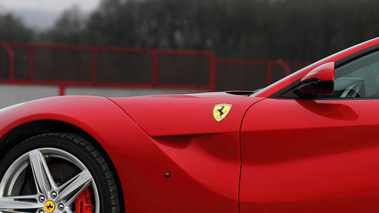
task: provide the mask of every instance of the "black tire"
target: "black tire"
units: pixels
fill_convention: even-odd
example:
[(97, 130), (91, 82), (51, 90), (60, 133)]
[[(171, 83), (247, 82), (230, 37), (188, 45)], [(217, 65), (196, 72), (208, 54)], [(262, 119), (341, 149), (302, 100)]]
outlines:
[(109, 166), (98, 150), (87, 141), (77, 135), (64, 133), (51, 133), (35, 136), (24, 141), (13, 148), (6, 156), (0, 165), (0, 211), (6, 212), (11, 210), (17, 212), (36, 212), (42, 210), (49, 213), (52, 209), (56, 212), (75, 212), (76, 208), (83, 208), (83, 200), (91, 205), (86, 208), (97, 213), (120, 213), (120, 204), (117, 187), (116, 183)]

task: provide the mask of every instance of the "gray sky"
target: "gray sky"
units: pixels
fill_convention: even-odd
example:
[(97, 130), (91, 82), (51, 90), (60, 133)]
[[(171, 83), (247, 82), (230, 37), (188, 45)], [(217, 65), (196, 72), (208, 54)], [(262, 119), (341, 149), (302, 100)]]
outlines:
[(98, 5), (101, 0), (0, 0), (0, 14), (10, 12), (22, 18), (24, 22), (27, 26), (31, 27), (37, 30), (43, 30), (48, 28), (52, 26), (63, 10), (65, 10), (75, 5), (79, 6), (83, 12), (88, 13), (95, 9)]
[(72, 6), (73, 5), (77, 5), (84, 11), (90, 11), (97, 7), (98, 3), (99, 5), (100, 0), (0, 0), (0, 5), (6, 8), (11, 10), (16, 9), (40, 10), (42, 10), (52, 12), (59, 12)]

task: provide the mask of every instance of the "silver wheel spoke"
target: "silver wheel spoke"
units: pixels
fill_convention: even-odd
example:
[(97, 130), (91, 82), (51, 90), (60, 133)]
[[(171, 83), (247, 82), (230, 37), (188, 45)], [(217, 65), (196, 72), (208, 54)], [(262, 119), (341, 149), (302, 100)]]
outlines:
[(40, 151), (36, 150), (34, 150), (29, 153), (29, 158), (31, 166), (33, 171), (33, 175), (36, 182), (37, 190), (44, 195), (47, 196), (49, 191), (57, 187), (56, 186), (55, 182), (53, 179), (48, 167), (45, 159), (43, 155)]
[(59, 202), (63, 201), (66, 205), (70, 205), (91, 183), (92, 181), (92, 177), (89, 171), (85, 170), (80, 173), (68, 181), (57, 189), (57, 190), (59, 194), (56, 200)]
[(73, 213), (71, 209), (66, 209), (66, 211), (65, 209), (66, 213)]
[(5, 197), (1, 197), (0, 200), (0, 211), (3, 212), (13, 212), (9, 210), (18, 209), (34, 209), (43, 208), (43, 204), (41, 203), (37, 203), (37, 201), (31, 201), (29, 200), (34, 199), (36, 200), (36, 196), (34, 195), (32, 196), (19, 196)]
[(10, 210), (0, 210), (1, 213), (31, 213), (29, 212), (20, 211)]

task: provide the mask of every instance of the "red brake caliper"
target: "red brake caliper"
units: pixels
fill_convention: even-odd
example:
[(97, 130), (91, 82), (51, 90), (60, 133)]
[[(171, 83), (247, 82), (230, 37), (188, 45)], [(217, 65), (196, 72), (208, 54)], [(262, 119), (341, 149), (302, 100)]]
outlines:
[(75, 213), (93, 213), (92, 209), (93, 205), (92, 206), (91, 196), (90, 192), (88, 188), (86, 188), (84, 192), (79, 195), (75, 201), (76, 206), (76, 210)]

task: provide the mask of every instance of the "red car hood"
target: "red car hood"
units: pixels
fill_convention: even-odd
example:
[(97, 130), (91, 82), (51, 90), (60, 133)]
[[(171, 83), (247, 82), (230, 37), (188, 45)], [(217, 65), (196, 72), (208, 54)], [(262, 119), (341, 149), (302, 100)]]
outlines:
[[(234, 132), (239, 132), (242, 119), (245, 113), (250, 106), (263, 98), (234, 95), (226, 93), (201, 93), (199, 94), (147, 96), (128, 98), (109, 98), (126, 112), (145, 132), (151, 136), (185, 135), (202, 134), (208, 134)], [(213, 116), (213, 110), (216, 104), (228, 104), (232, 106), (227, 116), (222, 121), (217, 122)]]

